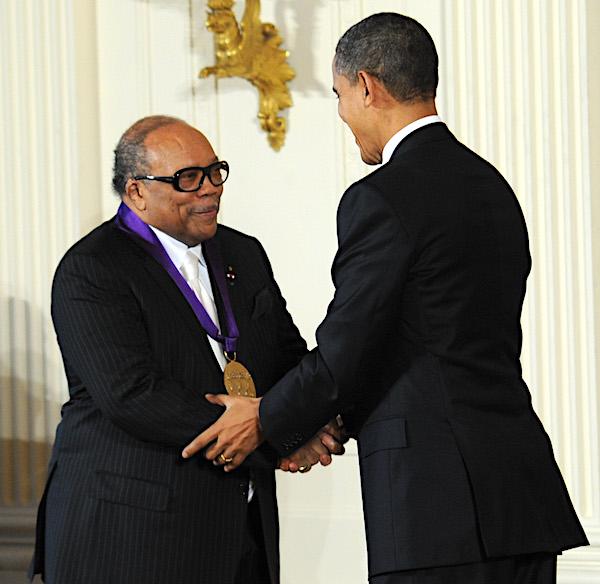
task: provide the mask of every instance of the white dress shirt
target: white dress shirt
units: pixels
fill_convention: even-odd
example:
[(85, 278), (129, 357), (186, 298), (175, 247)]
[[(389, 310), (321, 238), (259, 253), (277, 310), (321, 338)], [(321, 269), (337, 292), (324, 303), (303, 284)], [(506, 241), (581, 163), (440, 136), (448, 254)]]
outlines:
[[(214, 296), (206, 262), (202, 252), (201, 243), (193, 247), (189, 247), (184, 243), (170, 236), (149, 224), (149, 226), (158, 238), (170, 259), (183, 276), (182, 267), (188, 250), (198, 257), (199, 263), (199, 270), (198, 277), (203, 287), (214, 303)], [(218, 363), (223, 371), (226, 364), (222, 345), (207, 335), (208, 340)], [(254, 491), (254, 485), (253, 481), (249, 481), (248, 496), (248, 503), (253, 499)], [(217, 316), (215, 324), (220, 331), (221, 331)]]
[(394, 151), (401, 141), (406, 138), (409, 134), (418, 129), (427, 125), (443, 121), (441, 119), (437, 114), (423, 117), (409, 124), (393, 135), (383, 148), (382, 155), (382, 164), (389, 162)]
[[(183, 263), (188, 250), (198, 257), (199, 263), (199, 272), (198, 277), (203, 287), (214, 303), (214, 296), (208, 271), (207, 265), (202, 252), (201, 244), (190, 248), (184, 243), (149, 225), (149, 226), (156, 235), (171, 260), (175, 266), (185, 278), (182, 269)], [(222, 345), (207, 335), (208, 340), (219, 365), (223, 371), (226, 363)], [(215, 324), (220, 331), (220, 324), (217, 316)]]

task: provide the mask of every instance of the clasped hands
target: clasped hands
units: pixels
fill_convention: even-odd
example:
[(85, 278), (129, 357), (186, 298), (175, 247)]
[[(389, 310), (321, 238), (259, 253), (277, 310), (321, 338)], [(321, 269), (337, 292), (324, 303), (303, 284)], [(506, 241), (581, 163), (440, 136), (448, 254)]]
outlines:
[(335, 418), (322, 427), (317, 434), (301, 447), (288, 456), (279, 461), (279, 469), (285, 471), (294, 473), (298, 471), (302, 473), (310, 471), (311, 467), (319, 463), (323, 466), (328, 466), (332, 461), (332, 454), (340, 455), (345, 453), (345, 449), (343, 443), (347, 441), (347, 437), (339, 418)]
[[(252, 398), (232, 396), (221, 394), (206, 394), (206, 399), (214, 404), (224, 406), (226, 410), (217, 421), (198, 436), (183, 449), (182, 456), (187, 459), (206, 447), (204, 456), (217, 465), (222, 464), (226, 473), (240, 466), (247, 456), (263, 442), (259, 416), (259, 409), (261, 398)], [(343, 443), (348, 439), (339, 418), (329, 422), (312, 438), (295, 452), (279, 461), (279, 469), (291, 472), (308, 472), (313, 465), (320, 464), (327, 467), (332, 461), (332, 454), (344, 454)]]

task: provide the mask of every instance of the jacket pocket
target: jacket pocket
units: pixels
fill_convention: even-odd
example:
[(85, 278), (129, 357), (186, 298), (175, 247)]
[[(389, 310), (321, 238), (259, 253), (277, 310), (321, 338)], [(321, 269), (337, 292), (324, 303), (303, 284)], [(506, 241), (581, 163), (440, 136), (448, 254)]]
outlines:
[(103, 501), (156, 511), (166, 511), (169, 502), (170, 490), (168, 486), (164, 484), (121, 475), (106, 471), (100, 470), (95, 473), (93, 492), (95, 498)]
[(365, 458), (378, 451), (403, 448), (408, 446), (406, 431), (406, 419), (397, 417), (378, 420), (370, 423), (363, 427), (359, 434), (358, 444), (359, 448), (359, 458)]

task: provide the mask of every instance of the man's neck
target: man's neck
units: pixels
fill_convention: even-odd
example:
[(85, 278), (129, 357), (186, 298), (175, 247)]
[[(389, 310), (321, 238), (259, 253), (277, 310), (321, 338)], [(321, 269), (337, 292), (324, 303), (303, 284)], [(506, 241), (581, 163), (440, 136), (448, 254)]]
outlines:
[(380, 138), (381, 150), (395, 134), (410, 124), (424, 117), (437, 114), (435, 103), (432, 99), (431, 101), (407, 104), (399, 103), (394, 107), (387, 109), (383, 111), (380, 120), (379, 128), (381, 129)]

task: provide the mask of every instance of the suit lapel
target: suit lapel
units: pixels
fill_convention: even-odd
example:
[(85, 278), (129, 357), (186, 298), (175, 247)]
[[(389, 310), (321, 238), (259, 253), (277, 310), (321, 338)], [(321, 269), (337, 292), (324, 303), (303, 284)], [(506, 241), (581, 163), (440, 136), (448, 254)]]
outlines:
[[(139, 258), (139, 262), (151, 278), (156, 286), (165, 296), (165, 301), (171, 309), (179, 313), (189, 332), (194, 336), (200, 336), (216, 367), (220, 368), (209, 343), (207, 335), (187, 301), (175, 283), (160, 263), (147, 253), (144, 249), (134, 238), (130, 237), (113, 224), (114, 231), (125, 240), (125, 245)], [(214, 278), (214, 270), (221, 270), (226, 274), (230, 260), (226, 246), (222, 246), (222, 241), (217, 230), (213, 245), (218, 245), (223, 264), (217, 266), (209, 265), (209, 273), (213, 294), (222, 332), (226, 325), (226, 320), (223, 302)], [(241, 335), (247, 328), (247, 310), (244, 306), (244, 293), (242, 282), (236, 281), (236, 285), (227, 287), (234, 315)]]
[(227, 292), (232, 306), (233, 314), (241, 334), (245, 312), (240, 302), (239, 291), (240, 282), (237, 282), (235, 286), (231, 286), (227, 277), (227, 271), (230, 264), (230, 259), (228, 256), (228, 250), (222, 245), (222, 241), (217, 232), (217, 234), (211, 244), (218, 248), (219, 254), (222, 260), (223, 265), (216, 265), (208, 264), (209, 275), (222, 332), (229, 333), (226, 329), (226, 324), (225, 311), (223, 301), (215, 279), (215, 270), (221, 270), (225, 277)]
[(200, 334), (208, 349), (212, 352), (209, 345), (206, 333), (200, 324), (189, 304), (175, 283), (163, 267), (150, 255), (146, 252), (143, 248), (134, 238), (130, 237), (115, 226), (113, 226), (114, 230), (126, 243), (128, 247), (139, 259), (140, 264), (146, 271), (152, 279), (158, 289), (165, 295), (168, 306), (177, 312), (182, 318), (191, 334), (196, 335)]
[[(252, 325), (250, 321), (254, 294), (245, 277), (239, 273), (235, 274), (237, 267), (240, 272), (252, 270), (252, 266), (248, 265), (249, 258), (245, 257), (243, 266), (235, 264), (240, 258), (235, 254), (232, 258), (232, 251), (227, 243), (227, 238), (220, 237), (218, 230), (215, 239), (211, 241), (211, 245), (218, 246), (219, 254), (221, 258), (221, 265), (209, 265), (209, 271), (217, 309), (222, 327), (226, 325), (222, 299), (214, 280), (214, 270), (221, 269), (225, 275), (226, 286), (233, 312), (240, 335), (237, 345), (237, 358), (253, 373), (253, 355), (255, 347), (251, 347), (248, 343), (248, 334)], [(238, 276), (233, 280), (227, 277), (228, 272)]]

